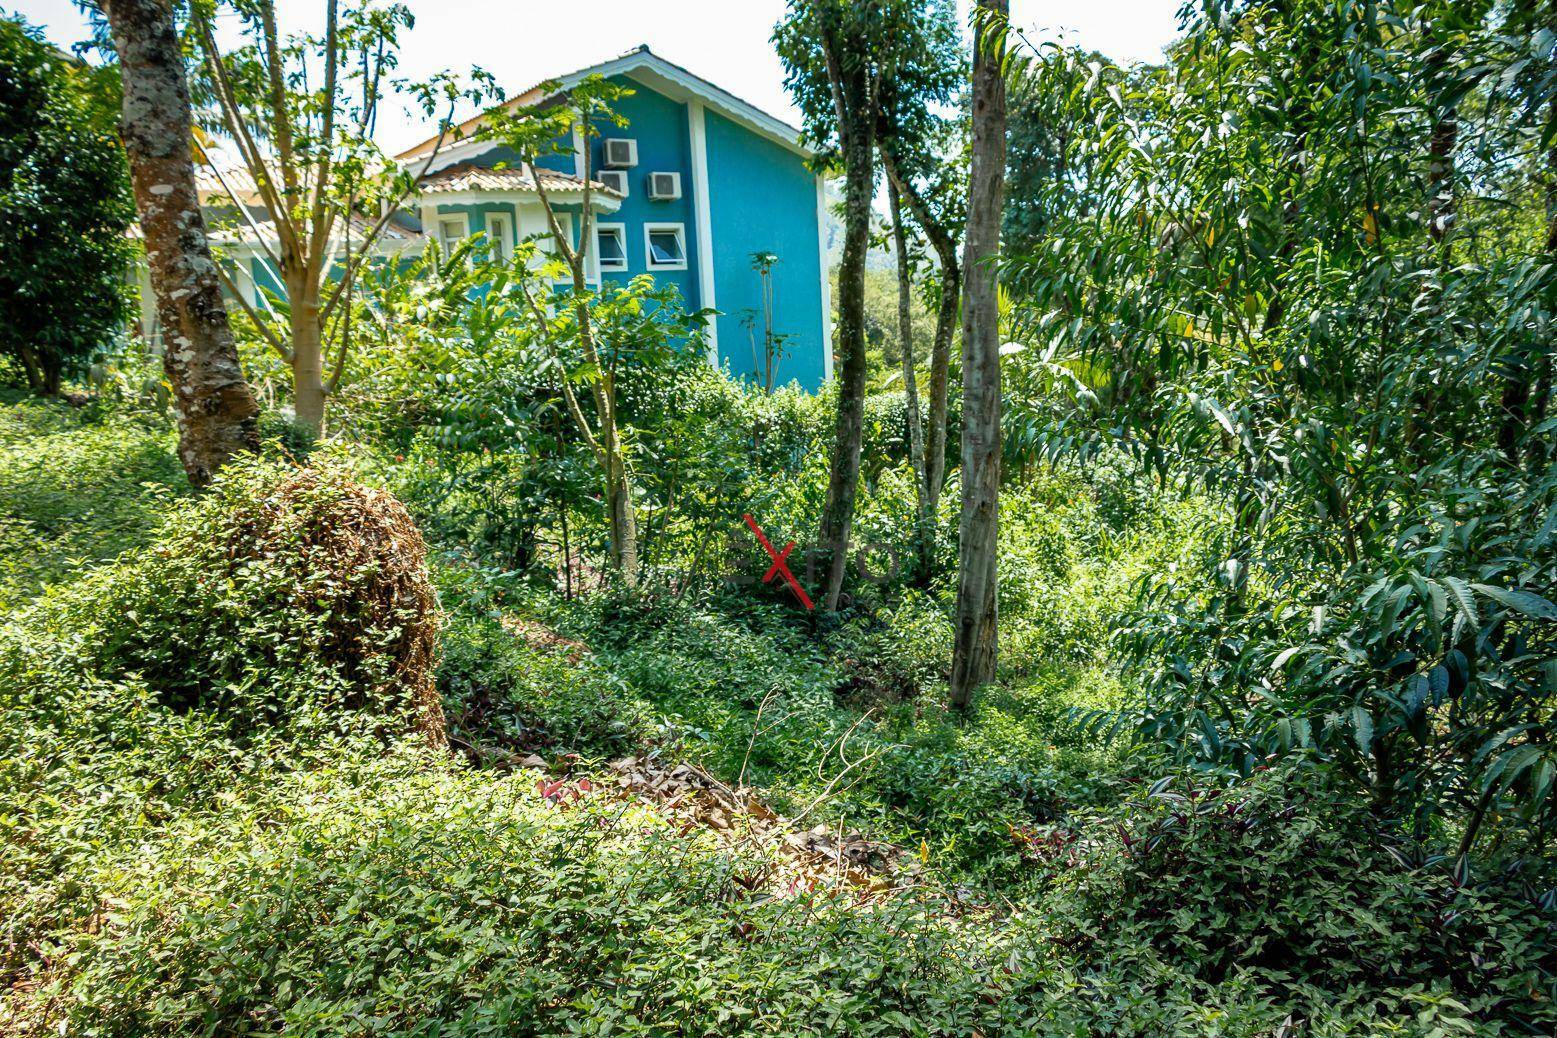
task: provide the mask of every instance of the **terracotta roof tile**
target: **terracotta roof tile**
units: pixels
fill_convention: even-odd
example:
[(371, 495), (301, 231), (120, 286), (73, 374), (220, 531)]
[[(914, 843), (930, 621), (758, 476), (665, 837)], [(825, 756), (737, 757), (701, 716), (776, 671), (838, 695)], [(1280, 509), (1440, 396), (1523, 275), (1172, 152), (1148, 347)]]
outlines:
[[(495, 169), (460, 163), (429, 175), (421, 180), (420, 189), (423, 193), (438, 193), (495, 191), (535, 191), (535, 183), (527, 169)], [(538, 170), (542, 186), (546, 191), (561, 192), (580, 192), (584, 182), (577, 176), (542, 168)], [(595, 181), (592, 185), (592, 190), (614, 198), (620, 197), (616, 192)]]

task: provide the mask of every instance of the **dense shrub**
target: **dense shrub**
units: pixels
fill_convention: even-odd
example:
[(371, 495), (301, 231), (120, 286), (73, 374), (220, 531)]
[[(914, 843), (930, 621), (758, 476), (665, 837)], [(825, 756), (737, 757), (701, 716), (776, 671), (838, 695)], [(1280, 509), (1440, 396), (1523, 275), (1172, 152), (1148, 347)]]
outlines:
[(134, 253), (126, 232), (135, 213), (123, 149), (115, 135), (118, 78), (113, 69), (73, 63), (24, 22), (0, 17), (0, 352), (19, 363), (33, 392), (58, 394), (62, 378), (83, 373), (89, 361), (120, 329), (131, 305), (126, 272)]
[(617, 676), (594, 661), (588, 647), (566, 641), (537, 620), (514, 593), (515, 583), (463, 563), (452, 563), (439, 571), (440, 594), (451, 616), (443, 635), (437, 680), (450, 725), (451, 740), (480, 764), (495, 764), (537, 753), (543, 756), (577, 754), (596, 759), (619, 755), (657, 739), (661, 734), (645, 706)]
[(1550, 863), (1513, 860), (1497, 872), (1475, 877), (1442, 857), (1422, 857), (1345, 789), (1303, 772), (1272, 771), (1235, 785), (1199, 777), (1159, 781), (1126, 801), (1113, 819), (1045, 847), (1040, 861), (1055, 885), (1043, 900), (1045, 925), (1082, 967), (1111, 975), (1150, 978), (1210, 993), (1225, 985), (1253, 985), (1274, 1003), (1308, 1004), (1308, 1014), (1327, 1004), (1351, 1014), (1379, 1010), (1430, 1033), (1479, 1032), (1472, 1022), (1487, 1026), (1487, 1033), (1549, 1033), (1557, 1023), (1557, 925)]

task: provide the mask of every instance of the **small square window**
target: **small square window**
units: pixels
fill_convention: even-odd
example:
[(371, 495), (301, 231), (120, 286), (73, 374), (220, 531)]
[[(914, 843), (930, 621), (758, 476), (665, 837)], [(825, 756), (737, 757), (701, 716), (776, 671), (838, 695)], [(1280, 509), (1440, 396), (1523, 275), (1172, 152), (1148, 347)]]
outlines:
[(628, 269), (625, 226), (618, 224), (601, 224), (596, 226), (596, 246), (599, 268), (603, 271), (624, 271)]
[(676, 269), (686, 269), (687, 262), (686, 258), (684, 226), (680, 224), (651, 224), (646, 226), (647, 252), (647, 266), (651, 269), (671, 270)]
[(452, 243), (465, 237), (467, 229), (465, 217), (446, 217), (439, 220), (439, 232), (441, 240), (446, 243)]

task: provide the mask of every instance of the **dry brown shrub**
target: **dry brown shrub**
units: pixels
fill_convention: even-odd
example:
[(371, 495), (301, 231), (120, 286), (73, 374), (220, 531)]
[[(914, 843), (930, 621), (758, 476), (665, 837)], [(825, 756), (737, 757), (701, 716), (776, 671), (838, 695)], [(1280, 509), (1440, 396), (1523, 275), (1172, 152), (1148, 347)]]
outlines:
[(434, 678), (439, 610), (427, 568), (426, 547), (422, 534), (403, 504), (387, 492), (334, 477), (324, 478), (311, 469), (299, 469), (262, 498), (258, 508), (239, 518), (226, 550), (233, 569), (250, 560), (296, 551), (299, 572), (307, 575), (295, 589), (295, 606), (310, 613), (327, 609), (326, 634), (320, 651), (349, 677), (355, 692), (345, 707), (387, 713), (408, 707), (416, 730), (437, 748), (446, 746), (445, 719)]

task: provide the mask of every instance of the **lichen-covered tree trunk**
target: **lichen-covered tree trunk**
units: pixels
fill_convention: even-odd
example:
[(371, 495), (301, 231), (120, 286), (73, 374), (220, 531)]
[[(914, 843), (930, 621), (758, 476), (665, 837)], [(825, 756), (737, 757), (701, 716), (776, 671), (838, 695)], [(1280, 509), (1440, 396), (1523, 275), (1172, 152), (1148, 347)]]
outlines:
[(194, 177), (190, 146), (192, 131), (190, 100), (171, 4), (164, 0), (108, 0), (104, 5), (118, 55), (123, 86), (122, 130), (146, 249), (150, 280), (163, 332), (164, 366), (172, 388), (180, 435), (179, 456), (193, 486), (203, 486), (232, 455), (258, 448), (257, 405), (243, 375), (220, 291), (218, 273), (209, 250)]
[(838, 342), (841, 352), (834, 440), (827, 497), (819, 533), (820, 547), (828, 567), (822, 606), (828, 613), (837, 611), (847, 564), (861, 456), (867, 364), (864, 312), (865, 259), (868, 248), (873, 187), (874, 124), (869, 105), (869, 90), (863, 69), (844, 69), (839, 76), (839, 90), (844, 99), (840, 107), (845, 168), (845, 220), (844, 241), (838, 276)]
[(962, 507), (959, 535), (959, 571), (950, 701), (955, 708), (967, 708), (976, 689), (994, 680), (997, 660), (997, 545), (1001, 444), (1001, 398), (996, 269), (1004, 189), (1006, 100), (1002, 66), (1004, 21), (1008, 16), (1008, 0), (978, 0), (980, 35), (976, 45), (972, 77), (972, 157), (964, 254), (963, 345)]

